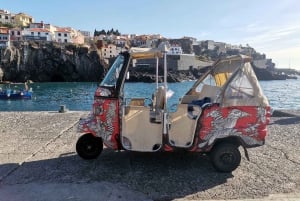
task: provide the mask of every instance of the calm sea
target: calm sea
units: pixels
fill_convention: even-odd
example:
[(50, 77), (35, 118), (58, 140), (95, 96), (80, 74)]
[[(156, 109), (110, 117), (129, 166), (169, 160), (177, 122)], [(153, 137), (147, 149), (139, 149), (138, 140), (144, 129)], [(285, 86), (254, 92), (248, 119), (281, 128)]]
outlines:
[[(58, 111), (61, 105), (65, 105), (67, 109), (78, 111), (87, 111), (91, 110), (91, 104), (92, 106), (94, 92), (97, 87), (97, 83), (76, 82), (72, 83), (34, 83), (29, 85), (33, 90), (33, 96), (31, 100), (0, 100), (0, 111)], [(264, 92), (268, 98), (273, 109), (300, 109), (300, 79), (296, 80), (292, 79), (290, 80), (268, 81), (259, 81), (262, 87)], [(155, 83), (126, 83), (125, 96), (127, 97), (131, 96), (138, 97), (150, 97), (155, 87)], [(168, 84), (168, 86), (174, 93), (169, 101), (169, 105), (176, 104), (178, 99), (191, 87), (194, 82), (192, 81), (187, 81), (185, 82)], [(22, 88), (24, 85), (11, 85), (10, 88)], [(0, 85), (0, 87), (5, 88), (5, 85)]]

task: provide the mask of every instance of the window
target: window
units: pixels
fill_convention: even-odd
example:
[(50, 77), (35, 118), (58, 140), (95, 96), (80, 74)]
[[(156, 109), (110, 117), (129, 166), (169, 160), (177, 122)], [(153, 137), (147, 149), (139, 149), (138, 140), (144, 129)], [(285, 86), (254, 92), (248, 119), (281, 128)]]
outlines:
[(5, 19), (8, 19), (8, 16), (5, 16)]
[(19, 32), (18, 30), (17, 35), (21, 35), (20, 30)]
[(11, 35), (14, 35), (14, 31), (11, 31)]
[(63, 41), (67, 43), (68, 42), (67, 39), (63, 39), (65, 40)]
[(31, 32), (32, 37), (34, 34), (34, 32)]
[(61, 36), (61, 33), (58, 33), (58, 36)]
[(67, 34), (65, 32), (64, 36), (67, 37)]
[(196, 92), (201, 92), (204, 85), (216, 86), (216, 83), (214, 77), (210, 74), (203, 80), (202, 81), (198, 86), (197, 85)]
[(48, 33), (45, 33), (45, 35), (48, 35)]
[(39, 37), (40, 36), (40, 32), (38, 32)]
[(110, 68), (110, 69), (106, 75), (104, 80), (101, 82), (100, 86), (116, 86), (117, 82), (118, 79), (124, 63), (125, 61), (125, 60), (124, 56), (120, 55), (121, 56), (118, 56), (113, 64)]

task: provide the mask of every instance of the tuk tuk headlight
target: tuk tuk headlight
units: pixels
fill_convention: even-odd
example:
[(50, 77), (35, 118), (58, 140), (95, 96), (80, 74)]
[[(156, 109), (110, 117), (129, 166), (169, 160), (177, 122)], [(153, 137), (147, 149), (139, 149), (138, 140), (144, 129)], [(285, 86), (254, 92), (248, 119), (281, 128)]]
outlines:
[(98, 87), (95, 93), (95, 96), (99, 96), (106, 97), (111, 96), (111, 91), (108, 89), (100, 87)]

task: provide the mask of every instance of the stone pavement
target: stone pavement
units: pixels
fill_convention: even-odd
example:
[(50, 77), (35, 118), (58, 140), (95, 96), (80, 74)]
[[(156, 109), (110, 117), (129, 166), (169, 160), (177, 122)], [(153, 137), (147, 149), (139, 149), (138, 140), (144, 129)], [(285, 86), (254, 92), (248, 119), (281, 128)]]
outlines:
[(0, 112), (0, 201), (30, 201), (35, 200), (46, 201), (69, 200), (73, 201), (88, 200), (92, 201), (101, 200), (117, 201), (133, 200), (156, 200), (160, 201), (167, 200), (181, 201), (204, 200), (217, 200), (270, 201), (300, 201), (300, 158), (299, 154), (300, 140), (298, 133), (300, 129), (300, 118), (294, 116), (273, 118), (270, 124), (269, 135), (266, 145), (249, 151), (251, 161), (247, 161), (243, 156), (241, 166), (231, 174), (219, 173), (215, 171), (206, 157), (195, 154), (180, 154), (117, 152), (105, 149), (98, 160), (86, 161), (79, 158), (75, 152), (75, 146), (78, 136), (76, 130), (78, 119), (87, 115), (88, 112), (76, 112), (70, 111), (65, 113), (51, 112)]

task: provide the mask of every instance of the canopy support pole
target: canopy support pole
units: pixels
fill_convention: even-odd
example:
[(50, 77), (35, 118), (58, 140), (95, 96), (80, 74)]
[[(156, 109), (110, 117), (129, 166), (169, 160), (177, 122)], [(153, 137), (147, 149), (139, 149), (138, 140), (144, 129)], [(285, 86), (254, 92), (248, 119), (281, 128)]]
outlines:
[(156, 57), (156, 89), (158, 89), (158, 67), (159, 59), (160, 58)]

